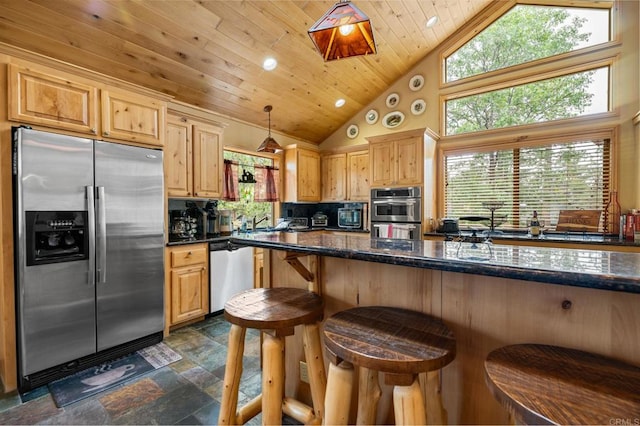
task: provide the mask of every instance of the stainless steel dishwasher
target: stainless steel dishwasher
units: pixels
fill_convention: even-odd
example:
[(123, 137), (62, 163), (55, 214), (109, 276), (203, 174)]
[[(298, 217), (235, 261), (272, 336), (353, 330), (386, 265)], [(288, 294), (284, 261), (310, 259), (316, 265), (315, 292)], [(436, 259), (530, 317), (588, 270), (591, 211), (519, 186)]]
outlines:
[(252, 247), (238, 247), (232, 245), (226, 240), (210, 242), (210, 313), (216, 313), (222, 311), (227, 300), (238, 292), (254, 287), (254, 260)]

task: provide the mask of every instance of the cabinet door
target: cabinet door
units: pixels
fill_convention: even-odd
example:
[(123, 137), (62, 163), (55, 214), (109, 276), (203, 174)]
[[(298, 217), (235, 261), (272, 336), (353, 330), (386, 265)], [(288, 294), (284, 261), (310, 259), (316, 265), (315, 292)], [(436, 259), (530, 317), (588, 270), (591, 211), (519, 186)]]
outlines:
[(403, 140), (395, 141), (395, 158), (397, 159), (396, 168), (396, 174), (395, 183), (399, 185), (410, 185), (422, 183), (422, 169), (423, 162), (421, 144), (421, 139), (417, 138), (412, 138)]
[(188, 119), (184, 118), (169, 116), (167, 121), (164, 154), (165, 176), (165, 183), (168, 195), (182, 197), (191, 196), (193, 192), (193, 177), (192, 126)]
[(175, 324), (208, 314), (208, 292), (207, 269), (205, 263), (191, 267), (174, 269), (171, 274), (171, 324)]
[(8, 68), (9, 78), (9, 109), (8, 114), (9, 120), (95, 135), (97, 131), (98, 113), (98, 89), (92, 86), (73, 81), (62, 74), (58, 75), (48, 74), (10, 64)]
[(391, 142), (386, 142), (382, 143), (370, 144), (370, 166), (371, 186), (383, 186), (393, 184), (394, 160), (395, 162), (393, 146)]
[(262, 248), (254, 248), (254, 288), (264, 288), (264, 278), (263, 280), (264, 272), (264, 254)]
[(193, 130), (194, 185), (194, 196), (199, 197), (209, 197), (218, 198), (222, 196), (222, 178), (223, 150), (221, 134), (221, 130), (216, 127), (198, 123), (194, 123)]
[(347, 199), (354, 201), (367, 201), (370, 195), (369, 172), (369, 151), (363, 151), (361, 152), (353, 152), (347, 153)]
[(160, 147), (164, 146), (164, 127), (166, 111), (166, 104), (155, 99), (130, 93), (120, 93), (102, 89), (101, 97), (102, 103), (102, 135), (106, 137)]
[(321, 157), (321, 165), (322, 177), (321, 181), (322, 193), (322, 201), (341, 201), (347, 199), (346, 188), (347, 175), (346, 162), (346, 154), (336, 154), (334, 155), (326, 155)]
[(297, 170), (298, 176), (297, 187), (298, 201), (320, 201), (320, 157), (319, 153), (312, 151), (303, 149), (299, 149), (297, 155)]

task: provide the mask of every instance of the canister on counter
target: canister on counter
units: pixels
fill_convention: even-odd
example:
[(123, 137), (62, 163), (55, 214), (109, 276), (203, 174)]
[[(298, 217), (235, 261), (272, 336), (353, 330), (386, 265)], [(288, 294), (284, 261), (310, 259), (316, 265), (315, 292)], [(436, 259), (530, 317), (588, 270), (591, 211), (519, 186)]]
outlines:
[(635, 235), (635, 224), (636, 214), (635, 214), (631, 211), (630, 211), (626, 214), (625, 233), (625, 240), (630, 241), (634, 241)]

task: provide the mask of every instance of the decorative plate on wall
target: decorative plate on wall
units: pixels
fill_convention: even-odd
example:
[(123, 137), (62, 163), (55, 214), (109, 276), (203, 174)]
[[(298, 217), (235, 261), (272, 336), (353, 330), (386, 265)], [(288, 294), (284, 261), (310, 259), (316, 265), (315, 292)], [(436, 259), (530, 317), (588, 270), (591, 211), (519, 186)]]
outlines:
[(404, 114), (399, 111), (394, 111), (385, 115), (382, 120), (382, 125), (387, 128), (395, 128), (402, 124), (405, 118)]
[(400, 100), (399, 94), (397, 93), (392, 93), (387, 96), (386, 101), (386, 106), (390, 108), (395, 108), (398, 104)]
[(379, 117), (379, 116), (378, 112), (374, 109), (370, 109), (365, 115), (365, 119), (368, 124), (375, 124), (377, 121)]
[(423, 113), (426, 109), (426, 104), (424, 100), (422, 99), (416, 99), (411, 105), (411, 111), (413, 115), (419, 115)]
[(412, 77), (411, 78), (409, 82), (409, 87), (411, 91), (417, 91), (421, 89), (423, 87), (424, 83), (424, 77), (421, 75), (417, 74)]
[(359, 130), (358, 126), (354, 124), (351, 124), (347, 129), (347, 136), (351, 139), (353, 139), (358, 136)]

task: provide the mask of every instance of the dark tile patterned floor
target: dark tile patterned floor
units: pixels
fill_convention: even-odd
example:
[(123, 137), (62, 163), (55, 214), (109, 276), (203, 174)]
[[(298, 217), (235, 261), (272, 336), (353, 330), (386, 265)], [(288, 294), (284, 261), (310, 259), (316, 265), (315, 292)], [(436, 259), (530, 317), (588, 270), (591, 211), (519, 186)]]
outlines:
[[(130, 424), (142, 425), (157, 424), (188, 424), (193, 425), (216, 424), (219, 412), (230, 325), (219, 315), (171, 333), (163, 342), (182, 355), (182, 359), (162, 368), (155, 370), (124, 384), (62, 408), (57, 408), (46, 386), (35, 390), (35, 398), (23, 403), (17, 392), (0, 396), (0, 424), (50, 424), (81, 425)], [(259, 333), (255, 330), (247, 330), (239, 400), (241, 405), (260, 393), (261, 379), (259, 364)], [(247, 424), (261, 424), (260, 414)]]

